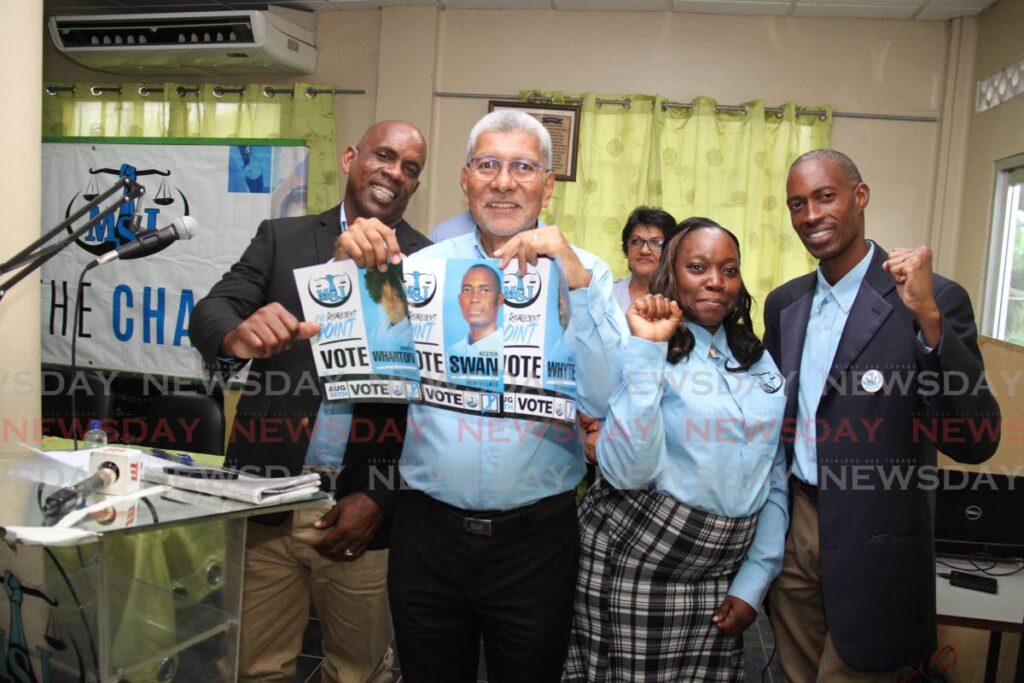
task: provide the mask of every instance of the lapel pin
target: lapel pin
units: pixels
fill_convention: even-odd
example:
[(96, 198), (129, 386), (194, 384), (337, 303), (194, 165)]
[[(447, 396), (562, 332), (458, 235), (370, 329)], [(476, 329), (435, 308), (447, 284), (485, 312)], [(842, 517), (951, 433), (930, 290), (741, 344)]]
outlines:
[(883, 375), (878, 369), (870, 369), (864, 373), (861, 379), (861, 385), (864, 390), (871, 393), (876, 393), (883, 387)]
[(762, 388), (766, 393), (773, 394), (779, 391), (783, 385), (783, 378), (780, 374), (773, 372), (765, 372), (761, 373), (752, 373), (752, 376), (756, 378)]

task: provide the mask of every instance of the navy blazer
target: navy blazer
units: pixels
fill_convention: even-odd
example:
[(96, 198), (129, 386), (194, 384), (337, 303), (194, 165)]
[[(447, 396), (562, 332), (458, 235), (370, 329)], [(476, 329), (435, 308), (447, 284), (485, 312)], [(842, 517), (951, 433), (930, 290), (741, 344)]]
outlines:
[[(294, 276), (295, 268), (325, 263), (333, 256), (335, 243), (340, 233), (340, 206), (317, 215), (263, 221), (249, 246), (229, 271), (196, 306), (190, 318), (189, 336), (209, 366), (216, 367), (223, 337), (259, 308), (275, 300), (302, 321), (303, 315)], [(225, 462), (227, 466), (253, 468), (271, 475), (298, 474), (302, 468), (321, 399), (313, 355), (308, 341), (299, 341), (274, 357), (254, 360), (234, 418)], [(401, 452), (406, 423), (406, 406), (398, 404), (360, 403), (354, 407), (353, 424), (335, 491), (337, 496), (364, 491), (385, 511), (385, 520), (369, 549), (387, 548), (390, 518), (398, 485), (397, 462)], [(403, 220), (395, 229), (402, 253), (411, 254), (432, 243)], [(391, 477), (395, 486), (387, 487), (371, 472), (371, 466)]]
[[(978, 463), (990, 457), (998, 447), (999, 407), (983, 379), (984, 367), (977, 343), (973, 310), (967, 292), (955, 282), (934, 274), (934, 293), (943, 318), (941, 342), (927, 355), (917, 340), (918, 327), (898, 296), (892, 276), (881, 268), (888, 255), (876, 244), (874, 256), (851, 309), (817, 411), (818, 504), (821, 577), (827, 623), (838, 652), (849, 666), (862, 671), (888, 670), (922, 662), (936, 649), (934, 536), (933, 530), (936, 448), (959, 462)], [(818, 274), (813, 272), (782, 285), (769, 294), (765, 306), (765, 345), (787, 379), (788, 396), (784, 434), (788, 462), (792, 464), (799, 380), (799, 364)], [(863, 388), (863, 375), (874, 369), (882, 374), (882, 387), (874, 393)], [(945, 377), (954, 391), (941, 391)]]

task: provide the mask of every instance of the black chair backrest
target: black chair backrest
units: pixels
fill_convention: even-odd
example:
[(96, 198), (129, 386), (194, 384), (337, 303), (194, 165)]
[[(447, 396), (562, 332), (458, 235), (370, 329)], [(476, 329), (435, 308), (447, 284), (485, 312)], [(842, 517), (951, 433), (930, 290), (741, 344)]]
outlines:
[[(46, 367), (41, 374), (42, 384), (41, 401), (42, 431), (44, 435), (71, 439), (74, 435), (73, 425), (77, 425), (78, 435), (80, 439), (88, 428), (89, 421), (96, 419), (103, 421), (114, 417), (115, 405), (114, 396), (102, 378), (100, 371), (78, 369), (77, 376), (73, 378), (69, 368)], [(71, 398), (72, 392), (75, 396), (76, 415), (72, 421)]]
[(146, 434), (140, 445), (176, 450), (219, 455), (223, 455), (225, 421), (222, 407), (216, 399), (210, 396), (194, 392), (180, 392), (160, 396), (152, 402), (145, 416)]

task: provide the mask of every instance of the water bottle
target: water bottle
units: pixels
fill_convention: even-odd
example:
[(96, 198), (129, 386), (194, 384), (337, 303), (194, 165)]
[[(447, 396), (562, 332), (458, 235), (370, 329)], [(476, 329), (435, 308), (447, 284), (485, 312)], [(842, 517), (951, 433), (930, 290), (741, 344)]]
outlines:
[(100, 421), (94, 419), (89, 422), (89, 428), (84, 437), (85, 449), (100, 448), (106, 446), (108, 441), (106, 432), (101, 427)]

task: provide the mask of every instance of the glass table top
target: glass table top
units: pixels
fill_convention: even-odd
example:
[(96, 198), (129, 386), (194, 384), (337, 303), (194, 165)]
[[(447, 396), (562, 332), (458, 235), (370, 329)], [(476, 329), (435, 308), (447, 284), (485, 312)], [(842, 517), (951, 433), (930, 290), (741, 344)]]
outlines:
[[(145, 481), (141, 482), (142, 495), (138, 497), (110, 496), (92, 492), (68, 514), (57, 517), (45, 515), (44, 510), (45, 499), (63, 487), (73, 485), (87, 476), (87, 472), (59, 459), (65, 456), (63, 452), (45, 456), (15, 444), (1, 444), (0, 449), (0, 530), (8, 541), (15, 539), (31, 543), (31, 538), (53, 539), (53, 545), (82, 543), (98, 539), (101, 535), (127, 533), (209, 519), (245, 516), (285, 511), (306, 506), (327, 496), (323, 492), (305, 500), (276, 505), (260, 505), (173, 488), (160, 487)], [(108, 502), (85, 516), (76, 513), (78, 509)], [(199, 456), (197, 464), (209, 465), (217, 462), (214, 456)], [(67, 536), (77, 536), (78, 540), (59, 542)], [(69, 521), (80, 515), (81, 519), (69, 525)], [(66, 526), (69, 533), (64, 535), (60, 530)], [(72, 455), (67, 460), (77, 462)]]

